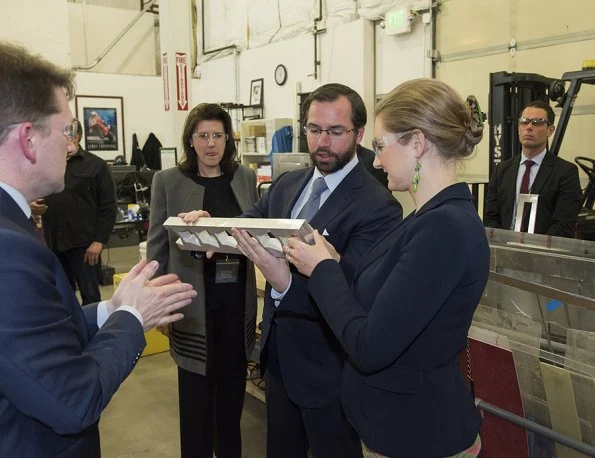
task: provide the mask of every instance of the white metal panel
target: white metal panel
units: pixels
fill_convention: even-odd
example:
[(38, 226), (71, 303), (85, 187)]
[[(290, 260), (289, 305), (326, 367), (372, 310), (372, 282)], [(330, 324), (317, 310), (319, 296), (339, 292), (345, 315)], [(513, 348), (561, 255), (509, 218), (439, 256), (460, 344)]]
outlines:
[(353, 0), (325, 0), (326, 12), (326, 26), (331, 27), (338, 24), (354, 21), (358, 18), (357, 11), (357, 2)]
[(317, 3), (315, 0), (303, 0), (299, 1), (291, 0), (279, 0), (279, 15), (281, 19), (281, 29), (274, 40), (281, 40), (305, 33), (311, 28), (313, 17), (315, 17), (315, 10)]
[[(132, 11), (128, 9), (117, 9), (99, 6), (69, 4), (70, 45), (72, 65), (77, 66), (85, 66), (91, 64), (105, 49), (108, 44), (138, 15), (138, 11)], [(106, 56), (94, 67), (89, 71), (96, 72), (126, 74), (153, 75), (157, 74), (156, 63), (155, 34), (154, 17), (150, 12), (145, 14), (130, 28), (123, 39), (119, 40)]]
[(359, 12), (360, 16), (365, 18), (372, 19), (377, 19), (383, 17), (386, 12), (397, 7), (403, 6), (406, 4), (411, 4), (411, 1), (399, 0), (385, 1), (387, 0), (360, 0), (360, 5)]
[(204, 1), (204, 7), (205, 17), (204, 21), (205, 31), (205, 48), (207, 51), (216, 49), (234, 44), (241, 48), (247, 47), (247, 16), (246, 5), (244, 1), (232, 0), (196, 0), (196, 5), (199, 21), (197, 29), (197, 41), (199, 52), (202, 48), (201, 39), (200, 21), (201, 7), (201, 1)]
[(425, 25), (419, 18), (413, 23), (411, 33), (387, 36), (379, 23), (376, 24), (376, 95), (382, 95), (387, 93), (400, 83), (410, 79), (422, 77), (431, 77), (431, 59), (426, 53), (431, 50), (432, 43), (431, 36), (431, 24)]
[(280, 20), (277, 0), (249, 0), (248, 5), (248, 15), (249, 37), (248, 43), (249, 47), (255, 47), (270, 43), (280, 29), (281, 25)]
[[(534, 73), (553, 78), (560, 78), (565, 71), (580, 70), (582, 61), (593, 57), (595, 40), (586, 38), (593, 33), (592, 19), (595, 14), (595, 3), (591, 0), (576, 0), (570, 3), (563, 0), (552, 0), (536, 8), (534, 4), (512, 0), (503, 0), (497, 3), (490, 0), (443, 0), (437, 20), (437, 47), (443, 60), (436, 68), (436, 77), (452, 85), (464, 96), (470, 93), (477, 95), (484, 111), (488, 111), (489, 74), (498, 71)], [(595, 130), (591, 128), (595, 115), (587, 113), (595, 103), (595, 86), (583, 85), (576, 101), (575, 108), (561, 146), (560, 156), (571, 161), (578, 155), (595, 157)], [(486, 173), (488, 165), (488, 127), (486, 123), (483, 139), (478, 148), (478, 153), (467, 162), (467, 170), (472, 173)], [(518, 42), (518, 52), (509, 54), (507, 47), (512, 37)], [(532, 49), (522, 48), (525, 43), (532, 43)], [(580, 171), (581, 178), (586, 176)], [(584, 107), (584, 113), (579, 112)]]

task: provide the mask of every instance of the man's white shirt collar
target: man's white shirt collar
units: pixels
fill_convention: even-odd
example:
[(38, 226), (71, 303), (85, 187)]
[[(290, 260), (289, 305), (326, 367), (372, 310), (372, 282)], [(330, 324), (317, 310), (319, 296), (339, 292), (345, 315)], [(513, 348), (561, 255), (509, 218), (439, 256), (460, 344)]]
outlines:
[(315, 167), (313, 175), (311, 178), (309, 185), (315, 181), (318, 177), (323, 177), (328, 188), (329, 194), (333, 192), (334, 190), (341, 182), (354, 168), (359, 162), (357, 155), (358, 154), (354, 154), (353, 158), (341, 169), (333, 173), (323, 176), (321, 172)]
[[(531, 160), (536, 164), (534, 165), (540, 166), (544, 158), (547, 151), (547, 149), (544, 149), (544, 150), (529, 160)], [(520, 164), (524, 164), (525, 161), (530, 159), (523, 154), (525, 153), (521, 153), (521, 155)]]
[(14, 188), (9, 185), (5, 183), (0, 181), (0, 188), (1, 188), (10, 195), (17, 204), (22, 210), (25, 214), (27, 218), (31, 218), (31, 209), (24, 195)]

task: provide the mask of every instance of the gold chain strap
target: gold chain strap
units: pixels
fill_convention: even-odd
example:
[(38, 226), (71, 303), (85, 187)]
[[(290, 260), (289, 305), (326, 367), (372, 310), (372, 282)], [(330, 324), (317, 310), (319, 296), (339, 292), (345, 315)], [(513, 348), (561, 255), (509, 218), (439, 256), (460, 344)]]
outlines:
[(468, 336), (467, 339), (466, 346), (467, 372), (467, 376), (469, 380), (470, 386), (470, 390), (473, 397), (474, 399), (475, 397), (475, 391), (474, 380), (472, 374), (471, 362), (471, 358), (470, 341)]

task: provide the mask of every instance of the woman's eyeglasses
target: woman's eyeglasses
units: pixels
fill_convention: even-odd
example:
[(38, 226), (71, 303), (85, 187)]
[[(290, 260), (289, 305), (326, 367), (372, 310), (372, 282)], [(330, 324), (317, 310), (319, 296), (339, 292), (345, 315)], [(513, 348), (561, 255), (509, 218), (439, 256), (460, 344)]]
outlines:
[(207, 143), (211, 140), (216, 143), (220, 142), (227, 141), (230, 135), (220, 132), (215, 132), (211, 134), (204, 132), (195, 132), (191, 135), (199, 141)]

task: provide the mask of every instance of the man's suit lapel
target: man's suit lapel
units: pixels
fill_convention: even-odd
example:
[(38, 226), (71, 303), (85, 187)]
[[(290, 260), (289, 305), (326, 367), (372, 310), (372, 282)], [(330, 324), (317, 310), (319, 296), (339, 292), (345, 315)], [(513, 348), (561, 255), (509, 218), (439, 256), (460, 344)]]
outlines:
[(549, 152), (546, 153), (530, 190), (531, 194), (539, 194), (545, 184), (548, 180), (553, 170), (554, 164), (554, 158)]
[(357, 194), (361, 189), (363, 185), (363, 178), (362, 173), (368, 173), (359, 169), (364, 167), (360, 162), (354, 168), (339, 184), (326, 200), (312, 219), (312, 226), (320, 229), (320, 231), (324, 230), (332, 221), (340, 213), (354, 200)]
[(39, 237), (31, 221), (26, 216), (18, 205), (10, 195), (0, 188), (0, 214), (4, 215), (9, 220), (16, 224), (25, 231), (33, 235), (39, 241)]
[(514, 162), (507, 175), (506, 180), (506, 186), (509, 193), (513, 196), (513, 200), (517, 201), (516, 200), (516, 191), (517, 179), (520, 165), (520, 161), (523, 157), (519, 155), (519, 157), (515, 158)]
[(281, 218), (291, 218), (291, 212), (303, 190), (314, 173), (314, 168), (304, 170), (306, 171), (300, 176), (288, 183), (284, 183), (283, 191), (286, 196), (290, 196), (290, 199), (284, 198), (281, 203), (282, 207), (280, 212)]
[(508, 228), (510, 226), (515, 204), (517, 199), (516, 190), (517, 178), (522, 156), (518, 156), (513, 159), (513, 162), (506, 172), (503, 178), (503, 183), (505, 191), (505, 197), (502, 204), (502, 222), (501, 220), (502, 227)]

